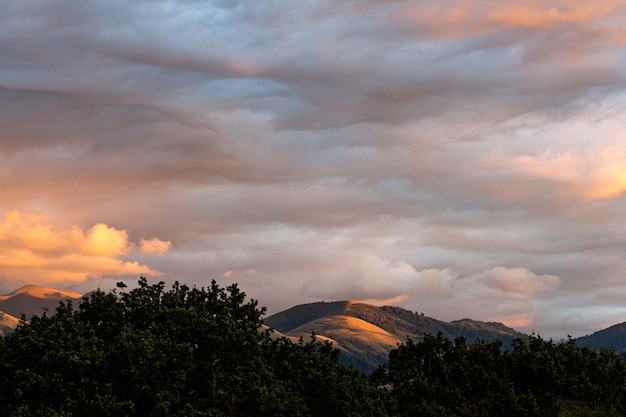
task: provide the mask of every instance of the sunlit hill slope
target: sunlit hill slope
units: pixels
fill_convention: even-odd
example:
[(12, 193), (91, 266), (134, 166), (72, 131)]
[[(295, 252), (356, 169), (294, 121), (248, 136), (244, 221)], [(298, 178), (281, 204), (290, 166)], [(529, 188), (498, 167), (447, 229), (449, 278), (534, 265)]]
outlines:
[(453, 339), (462, 335), (469, 343), (479, 338), (488, 342), (498, 339), (506, 346), (516, 337), (524, 337), (525, 335), (500, 323), (489, 323), (466, 319), (450, 322), (446, 322), (429, 317), (422, 314), (397, 307), (387, 306), (380, 307), (353, 301), (339, 301), (337, 302), (321, 302), (299, 305), (266, 318), (265, 324), (290, 337), (302, 337), (307, 341), (313, 332), (323, 340), (329, 339), (342, 351), (341, 358), (343, 362), (352, 364), (364, 370), (372, 370), (379, 364), (386, 362), (389, 351), (408, 337), (418, 340), (426, 333), (435, 334), (440, 331), (446, 338)]
[(8, 294), (0, 296), (0, 329), (4, 335), (14, 329), (19, 321), (19, 317), (23, 314), (28, 318), (41, 313), (45, 307), (52, 313), (62, 300), (79, 300), (83, 295), (73, 292), (54, 289), (32, 285), (26, 285)]

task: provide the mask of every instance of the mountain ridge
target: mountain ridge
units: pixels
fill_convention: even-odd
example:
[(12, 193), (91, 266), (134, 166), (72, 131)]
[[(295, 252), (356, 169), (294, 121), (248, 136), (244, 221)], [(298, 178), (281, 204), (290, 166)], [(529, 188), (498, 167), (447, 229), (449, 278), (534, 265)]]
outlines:
[(60, 301), (71, 300), (78, 300), (82, 298), (81, 294), (73, 291), (61, 290), (29, 284), (21, 287), (8, 294), (0, 295), (0, 331), (4, 334), (10, 333), (18, 324), (23, 313), (26, 318), (39, 314), (45, 309), (53, 312), (58, 305)]
[(82, 294), (76, 292), (65, 290), (61, 290), (29, 284), (27, 284), (19, 288), (8, 294), (0, 295), (0, 302), (20, 294), (23, 294), (37, 298), (48, 299), (77, 298), (81, 298)]
[(393, 306), (385, 306), (379, 307), (351, 300), (327, 302), (323, 301), (297, 305), (268, 317), (264, 320), (265, 324), (289, 337), (296, 338), (305, 338), (312, 334), (330, 339), (342, 352), (342, 360), (364, 370), (371, 371), (378, 365), (386, 362), (389, 351), (408, 338), (419, 340), (426, 334), (434, 334), (441, 332), (443, 336), (452, 340), (460, 336), (465, 338), (469, 344), (480, 338), (486, 342), (500, 339), (505, 347), (510, 345), (516, 337), (524, 338), (528, 336), (498, 322), (484, 322), (466, 319), (449, 322), (438, 320), (420, 313)]
[(580, 347), (588, 347), (596, 349), (603, 347), (613, 349), (624, 357), (626, 358), (626, 322), (622, 322), (582, 337), (576, 338), (576, 344)]

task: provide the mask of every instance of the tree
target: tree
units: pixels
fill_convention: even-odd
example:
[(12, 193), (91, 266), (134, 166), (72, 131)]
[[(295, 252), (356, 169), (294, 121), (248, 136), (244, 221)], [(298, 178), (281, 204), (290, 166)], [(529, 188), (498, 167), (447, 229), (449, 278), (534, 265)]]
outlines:
[(515, 340), (511, 350), (505, 350), (500, 342), (486, 343), (480, 340), (468, 345), (461, 337), (453, 343), (439, 335), (425, 335), (422, 342), (417, 343), (409, 339), (390, 352), (388, 363), (377, 370), (372, 377), (377, 384), (389, 387), (390, 404), (395, 404), (395, 414), (402, 416), (558, 416), (562, 413), (583, 411), (590, 415), (606, 416), (623, 415), (626, 410), (626, 364), (615, 352), (604, 349), (597, 351), (587, 348), (578, 348), (572, 339), (562, 343), (546, 341), (535, 335)]

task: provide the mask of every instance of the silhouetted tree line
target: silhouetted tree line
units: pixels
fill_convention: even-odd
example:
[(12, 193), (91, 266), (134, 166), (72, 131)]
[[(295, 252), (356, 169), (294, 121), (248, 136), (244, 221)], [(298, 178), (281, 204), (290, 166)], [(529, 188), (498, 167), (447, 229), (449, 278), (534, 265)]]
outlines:
[(119, 293), (97, 291), (85, 297), (77, 309), (69, 303), (61, 303), (54, 313), (23, 319), (16, 331), (0, 339), (0, 416), (96, 416), (527, 416), (621, 416), (626, 409), (626, 368), (623, 360), (611, 351), (576, 347), (572, 339), (558, 344), (533, 335), (527, 340), (517, 339), (511, 349), (504, 349), (500, 342), (467, 344), (461, 337), (453, 342), (440, 335), (425, 335), (420, 344), (409, 339), (390, 353), (388, 363), (369, 376), (339, 362), (339, 351), (327, 343), (274, 337), (269, 330), (261, 330), (264, 311), (234, 285), (221, 289), (214, 280), (208, 288), (192, 288), (176, 283), (167, 291), (162, 283), (150, 285), (141, 277), (137, 288), (127, 291), (121, 283)]
[(409, 340), (390, 352), (388, 363), (378, 368), (371, 377), (374, 382), (388, 391), (390, 403), (389, 414), (400, 416), (471, 416), (507, 417), (546, 416), (623, 416), (626, 410), (626, 363), (613, 351), (606, 349), (597, 351), (590, 348), (579, 348), (571, 338), (563, 342), (546, 341), (534, 334), (527, 339), (517, 338), (510, 349), (504, 349), (500, 341), (488, 343), (480, 340), (468, 345), (462, 336), (453, 342), (439, 335), (426, 335), (419, 344)]

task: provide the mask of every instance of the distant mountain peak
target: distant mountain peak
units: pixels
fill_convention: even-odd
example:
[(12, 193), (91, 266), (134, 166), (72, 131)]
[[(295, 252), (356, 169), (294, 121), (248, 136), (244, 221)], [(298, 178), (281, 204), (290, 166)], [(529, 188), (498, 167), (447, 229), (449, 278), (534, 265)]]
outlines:
[(74, 300), (78, 300), (82, 298), (82, 294), (71, 291), (55, 289), (34, 285), (26, 285), (9, 294), (0, 296), (0, 310), (16, 318), (23, 314), (28, 318), (38, 314), (42, 313), (43, 309), (47, 309), (53, 313), (61, 301)]
[(83, 294), (71, 291), (54, 289), (35, 285), (24, 285), (24, 286), (6, 295), (0, 296), (0, 300), (6, 300), (12, 297), (22, 294), (36, 298), (47, 299), (81, 298)]

